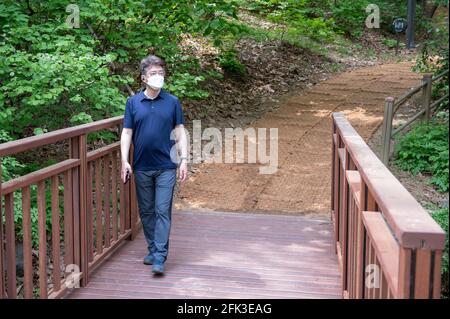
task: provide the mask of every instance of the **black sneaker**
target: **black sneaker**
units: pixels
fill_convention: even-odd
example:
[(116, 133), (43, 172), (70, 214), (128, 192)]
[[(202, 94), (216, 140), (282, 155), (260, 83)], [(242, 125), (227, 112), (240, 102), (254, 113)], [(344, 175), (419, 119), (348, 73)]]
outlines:
[(163, 275), (164, 273), (164, 264), (162, 263), (155, 263), (152, 268), (152, 270), (153, 274), (158, 275)]

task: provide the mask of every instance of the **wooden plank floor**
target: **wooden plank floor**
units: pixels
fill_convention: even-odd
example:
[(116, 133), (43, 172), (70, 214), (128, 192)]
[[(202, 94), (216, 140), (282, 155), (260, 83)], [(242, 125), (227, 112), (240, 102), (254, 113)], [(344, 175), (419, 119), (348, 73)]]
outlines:
[(337, 258), (334, 250), (332, 224), (329, 219), (315, 219), (299, 216), (210, 212), (197, 212), (173, 211), (173, 217), (168, 259), (166, 263), (166, 274), (161, 277), (154, 277), (151, 273), (151, 267), (143, 264), (142, 259), (146, 252), (146, 245), (142, 230), (136, 239), (123, 245), (92, 273), (87, 287), (74, 290), (67, 298), (327, 298), (341, 298), (340, 277)]

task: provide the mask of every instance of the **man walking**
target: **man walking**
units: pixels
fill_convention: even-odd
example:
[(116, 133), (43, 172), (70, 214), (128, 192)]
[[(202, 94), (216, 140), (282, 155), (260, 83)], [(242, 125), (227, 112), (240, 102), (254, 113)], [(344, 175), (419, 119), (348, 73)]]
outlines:
[[(146, 89), (127, 99), (121, 141), (121, 150), (122, 164), (121, 175), (123, 182), (134, 172), (140, 217), (148, 247), (148, 254), (144, 258), (144, 264), (153, 265), (152, 272), (156, 275), (162, 275), (164, 271), (164, 263), (167, 259), (171, 224), (171, 217), (173, 193), (176, 180), (177, 163), (179, 163), (180, 171), (179, 177), (181, 182), (185, 181), (187, 174), (187, 140), (184, 129), (184, 118), (182, 108), (178, 98), (163, 90), (165, 71), (165, 64), (162, 59), (151, 54), (140, 62), (141, 79), (146, 85)], [(134, 147), (132, 168), (128, 160), (131, 141)], [(173, 138), (173, 130), (175, 130), (175, 142)]]

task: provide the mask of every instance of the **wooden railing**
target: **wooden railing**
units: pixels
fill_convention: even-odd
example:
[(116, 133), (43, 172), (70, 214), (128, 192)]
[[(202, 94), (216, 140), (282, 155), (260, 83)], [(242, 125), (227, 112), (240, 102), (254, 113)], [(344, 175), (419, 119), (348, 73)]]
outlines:
[(344, 298), (440, 298), (441, 260), (445, 239), (445, 233), (375, 155), (341, 113), (333, 113), (332, 156), (332, 187), (331, 191), (332, 213), (335, 230), (336, 249), (342, 273), (342, 288)]
[[(424, 74), (421, 84), (407, 92), (402, 96), (397, 99), (390, 97), (386, 98), (385, 102), (383, 123), (382, 130), (382, 152), (381, 157), (384, 164), (388, 164), (391, 150), (391, 141), (393, 137), (407, 128), (414, 122), (421, 118), (427, 121), (431, 118), (432, 111), (441, 104), (444, 100), (449, 98), (449, 93), (447, 93), (433, 102), (432, 99), (432, 88), (433, 84), (444, 79), (448, 75), (449, 71), (447, 70), (434, 77), (431, 73)], [(422, 109), (400, 126), (400, 127), (393, 129), (393, 118), (400, 106), (410, 99), (413, 96), (420, 92), (422, 93)]]
[[(40, 135), (0, 144), (0, 158), (66, 140), (70, 143), (68, 159), (20, 177), (2, 183), (0, 170), (0, 199), (4, 206), (0, 205), (0, 298), (34, 298), (57, 298), (62, 296), (72, 288), (86, 285), (89, 281), (89, 273), (111, 252), (125, 239), (133, 239), (139, 224), (135, 191), (133, 178), (125, 186), (120, 179), (120, 141), (92, 151), (87, 152), (87, 134), (117, 127), (120, 134), (123, 116), (117, 117), (79, 126), (63, 129)], [(23, 247), (23, 284), (19, 286), (16, 273), (16, 246), (18, 241)], [(23, 235), (16, 234), (15, 215), (19, 213), (14, 204), (15, 194), (21, 194), (22, 225)], [(36, 227), (36, 221), (32, 220), (31, 206), (37, 206), (38, 214), (37, 224), (39, 237), (37, 255), (32, 243), (32, 226)], [(31, 203), (31, 192), (37, 184), (37, 203)], [(51, 231), (47, 230), (48, 214), (51, 220)], [(33, 283), (36, 275), (39, 279), (37, 284)], [(52, 203), (46, 207), (48, 197)], [(33, 255), (37, 261), (33, 261)]]

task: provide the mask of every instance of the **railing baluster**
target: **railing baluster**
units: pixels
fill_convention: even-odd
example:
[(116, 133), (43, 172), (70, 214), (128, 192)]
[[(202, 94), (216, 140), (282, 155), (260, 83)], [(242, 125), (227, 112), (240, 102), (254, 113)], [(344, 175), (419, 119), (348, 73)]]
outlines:
[(397, 297), (401, 299), (409, 299), (411, 296), (410, 286), (411, 272), (411, 260), (412, 250), (406, 248), (400, 247), (399, 256), (399, 273), (397, 293)]
[(52, 252), (53, 274), (53, 286), (55, 292), (61, 290), (60, 261), (60, 223), (59, 200), (59, 179), (58, 175), (54, 175), (51, 180), (51, 186), (52, 194), (51, 192), (52, 216)]
[(117, 191), (117, 152), (113, 151), (112, 162), (112, 231), (113, 241), (116, 241), (118, 238), (117, 215), (118, 211), (117, 210), (117, 200), (118, 202)]
[(86, 201), (86, 186), (87, 164), (87, 134), (79, 135), (79, 148), (80, 168), (79, 179), (80, 194), (79, 198), (80, 202), (79, 230), (80, 234), (79, 242), (80, 248), (80, 270), (83, 276), (81, 280), (80, 286), (82, 287), (86, 286), (89, 280), (89, 264), (88, 259), (87, 236), (87, 224)]
[(381, 299), (385, 299), (388, 298), (388, 294), (389, 286), (387, 282), (386, 278), (381, 268), (380, 272), (381, 282), (380, 290), (381, 294), (380, 297)]
[[(332, 178), (333, 182), (332, 183), (332, 194), (333, 198), (332, 202), (332, 206), (334, 213), (334, 227), (335, 239), (336, 245), (339, 241), (339, 176), (338, 178), (339, 172), (339, 161), (338, 150), (339, 146), (338, 144), (339, 136), (337, 132), (333, 134), (333, 170), (332, 168), (333, 173)], [(337, 246), (334, 247), (337, 249)]]
[[(80, 183), (80, 168), (75, 166), (72, 170), (72, 190), (73, 194), (72, 201), (73, 225), (73, 242), (74, 244), (73, 249), (74, 255), (74, 259), (73, 263), (80, 267), (81, 261), (80, 248)], [(69, 158), (80, 158), (80, 136), (77, 136), (70, 139), (70, 143), (69, 147), (70, 151)]]
[(39, 249), (39, 279), (40, 299), (47, 299), (47, 254), (46, 227), (46, 208), (45, 185), (45, 180), (42, 181), (38, 182), (38, 192), (37, 196), (38, 210), (38, 215)]
[(24, 298), (28, 299), (33, 298), (33, 280), (32, 257), (32, 236), (31, 217), (30, 213), (31, 205), (30, 186), (25, 186), (27, 187), (22, 188), (22, 210), (23, 214), (22, 218), (23, 232), (23, 241), (24, 275)]
[(367, 241), (364, 245), (364, 241), (368, 239), (367, 238), (362, 218), (362, 211), (367, 207), (366, 200), (366, 191), (367, 187), (362, 178), (361, 177), (360, 184), (360, 190), (359, 207), (357, 213), (358, 217), (357, 228), (356, 251), (356, 274), (355, 283), (356, 289), (355, 294), (357, 299), (365, 298), (365, 285), (364, 274), (366, 262), (367, 247)]
[(424, 299), (429, 297), (430, 287), (431, 281), (430, 283), (431, 265), (431, 250), (425, 249), (418, 249), (416, 255), (416, 259), (415, 274), (413, 274), (415, 277), (414, 298)]
[[(130, 179), (129, 186), (129, 210), (130, 214), (129, 217), (130, 223), (131, 235), (128, 240), (134, 240), (137, 234), (138, 226), (137, 228), (138, 214), (138, 210), (136, 190), (134, 174), (133, 174)], [(130, 163), (133, 163), (134, 150), (134, 146), (133, 143), (130, 147)]]
[[(369, 258), (368, 262), (369, 262), (367, 266), (365, 267), (370, 266), (370, 269), (372, 269), (372, 267), (371, 266), (374, 265), (376, 256), (375, 257), (374, 245), (371, 239), (369, 249)], [(369, 286), (368, 293), (369, 299), (374, 299), (374, 289), (373, 284), (375, 284), (375, 283), (371, 281), (369, 282)], [(366, 277), (368, 275), (367, 271), (366, 273)], [(372, 278), (369, 279), (373, 280)]]
[(120, 219), (119, 223), (120, 229), (120, 234), (124, 234), (125, 230), (125, 219), (126, 211), (125, 213), (126, 207), (125, 192), (125, 188), (124, 184), (120, 178), (119, 184), (120, 192), (120, 213), (119, 215)]
[(92, 262), (94, 258), (94, 254), (93, 249), (94, 249), (93, 236), (93, 217), (92, 194), (92, 186), (93, 180), (92, 175), (93, 171), (92, 162), (89, 162), (88, 165), (87, 181), (86, 202), (87, 200), (86, 207), (87, 229), (88, 235), (87, 233), (88, 258), (88, 262)]
[(6, 248), (7, 270), (7, 288), (8, 298), (13, 299), (17, 299), (16, 288), (16, 263), (15, 240), (15, 235), (14, 212), (14, 193), (10, 193), (5, 195), (5, 222), (6, 232), (5, 230), (6, 238)]
[(335, 163), (336, 147), (335, 143), (336, 129), (336, 125), (334, 119), (331, 124), (332, 124), (331, 143), (332, 152), (331, 153), (331, 187), (330, 191), (331, 191), (330, 195), (331, 197), (330, 201), (331, 211), (330, 219), (334, 221), (334, 206), (335, 194), (334, 196), (335, 190)]
[(433, 277), (433, 282), (432, 284), (433, 286), (432, 295), (429, 297), (435, 299), (440, 299), (441, 295), (441, 273), (442, 255), (442, 251), (435, 251), (434, 256), (434, 269), (431, 270), (434, 272)]
[(363, 275), (363, 283), (362, 283), (364, 291), (364, 299), (370, 299), (369, 289), (367, 283), (366, 268), (370, 263), (371, 246), (370, 237), (366, 235), (366, 240), (365, 238), (366, 243), (365, 250), (364, 264)]
[(3, 207), (2, 203), (3, 199), (2, 190), (2, 159), (0, 156), (0, 298), (5, 298), (6, 294), (5, 295), (4, 274), (4, 268), (3, 264), (4, 260), (3, 252), (4, 248), (3, 233)]
[[(379, 299), (380, 297), (380, 283), (381, 279), (380, 274), (381, 276), (381, 271), (379, 259), (379, 256), (377, 256), (377, 252), (375, 249), (375, 247), (373, 247), (373, 266), (375, 266), (374, 272), (375, 271), (376, 273), (379, 269), (380, 271), (377, 276), (375, 274), (374, 281), (375, 279), (373, 290), (373, 298), (375, 299)], [(378, 283), (377, 281), (378, 279)]]
[(341, 159), (342, 165), (340, 165), (341, 183), (341, 204), (342, 210), (339, 215), (342, 215), (342, 233), (341, 244), (343, 271), (342, 285), (345, 286), (345, 290), (349, 292), (350, 288), (346, 285), (348, 284), (347, 277), (349, 272), (348, 253), (348, 245), (349, 237), (348, 233), (349, 219), (348, 195), (349, 191), (349, 186), (347, 178), (346, 173), (348, 163), (348, 155), (346, 150), (344, 147), (343, 151), (343, 155)]
[(74, 263), (73, 254), (73, 248), (74, 244), (73, 239), (73, 212), (72, 208), (73, 196), (72, 186), (73, 188), (72, 179), (72, 170), (68, 170), (64, 172), (63, 182), (64, 186), (64, 245), (65, 249), (64, 256), (64, 263), (66, 267)]
[(101, 158), (97, 158), (95, 165), (95, 173), (96, 195), (96, 247), (97, 255), (100, 255), (103, 251), (103, 233), (102, 228), (103, 224), (102, 217), (102, 202), (101, 169)]
[(130, 179), (130, 215), (131, 213), (130, 219), (130, 223), (131, 223), (130, 227), (132, 232), (131, 233), (130, 240), (134, 240), (137, 234), (138, 228), (137, 221), (138, 223), (138, 210), (136, 190), (134, 174)]
[[(347, 232), (347, 236), (351, 238), (348, 239), (348, 252), (349, 258), (348, 256), (349, 271), (348, 269), (350, 279), (349, 290), (349, 294), (350, 298), (354, 298), (354, 264), (355, 260), (354, 255), (354, 244), (355, 240), (354, 223), (355, 213), (354, 215), (355, 206), (353, 196), (352, 194), (349, 198), (349, 211), (348, 215), (349, 221), (349, 226)], [(351, 190), (347, 192), (351, 195)]]
[(105, 155), (104, 160), (103, 170), (104, 174), (104, 201), (103, 208), (104, 206), (105, 223), (104, 227), (105, 239), (105, 247), (108, 248), (110, 247), (110, 157), (109, 155)]

